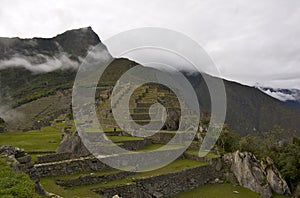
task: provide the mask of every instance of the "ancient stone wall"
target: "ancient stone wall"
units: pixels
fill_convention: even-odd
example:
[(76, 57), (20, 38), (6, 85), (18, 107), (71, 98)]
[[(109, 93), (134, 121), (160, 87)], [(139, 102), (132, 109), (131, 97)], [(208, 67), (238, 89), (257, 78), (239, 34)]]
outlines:
[(181, 192), (195, 188), (200, 186), (206, 183), (214, 178), (215, 174), (215, 169), (210, 165), (205, 165), (207, 166), (202, 166), (185, 170), (179, 172), (164, 174), (147, 178), (136, 179), (132, 184), (121, 185), (117, 186), (93, 190), (104, 197), (111, 197), (115, 195), (119, 195), (123, 198), (129, 197), (131, 198), (150, 197), (166, 197), (177, 194)]
[(112, 173), (114, 174), (97, 175), (93, 173), (86, 175), (82, 175), (75, 179), (59, 180), (58, 180), (55, 182), (61, 186), (73, 187), (74, 186), (88, 185), (100, 183), (107, 183), (107, 182), (116, 180), (121, 179), (125, 177), (134, 173), (135, 172), (131, 172), (121, 171), (122, 172)]
[(149, 144), (149, 141), (147, 140), (132, 140), (130, 141), (122, 141), (120, 147), (125, 148), (123, 149), (134, 151), (142, 149), (147, 145)]
[(38, 172), (40, 176), (44, 177), (45, 176), (53, 176), (67, 174), (71, 174), (88, 171), (102, 171), (111, 169), (112, 168), (108, 166), (100, 161), (96, 158), (92, 157), (85, 157), (83, 158), (73, 159), (56, 162), (44, 163), (40, 164), (36, 164), (35, 167)]
[(61, 161), (71, 159), (71, 153), (58, 153), (54, 154), (51, 154), (39, 156), (37, 156), (36, 161), (36, 163), (40, 164), (41, 163), (45, 163)]

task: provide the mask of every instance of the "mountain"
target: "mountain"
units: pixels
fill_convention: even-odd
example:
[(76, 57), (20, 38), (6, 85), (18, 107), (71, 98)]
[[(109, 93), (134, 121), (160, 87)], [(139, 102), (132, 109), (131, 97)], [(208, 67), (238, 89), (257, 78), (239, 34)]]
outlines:
[[(274, 126), (278, 125), (289, 131), (296, 131), (299, 136), (300, 118), (300, 110), (289, 107), (283, 102), (264, 93), (255, 87), (251, 87), (234, 82), (223, 80), (226, 91), (227, 101), (226, 124), (233, 130), (243, 136), (249, 134), (260, 135), (264, 132), (272, 130)], [(199, 74), (186, 75), (196, 91), (199, 98), (199, 102), (202, 110), (209, 111), (210, 107), (210, 101), (208, 89), (202, 76), (204, 74)]]
[(296, 89), (282, 89), (278, 88), (262, 87), (258, 87), (258, 89), (259, 89), (265, 93), (279, 100), (283, 101), (286, 105), (295, 108), (299, 108), (300, 110), (300, 90)]
[(8, 104), (13, 107), (16, 107), (41, 97), (50, 95), (55, 93), (56, 91), (71, 88), (76, 74), (76, 70), (80, 63), (80, 59), (84, 58), (91, 47), (100, 43), (100, 39), (93, 31), (90, 27), (69, 31), (50, 39), (38, 38), (29, 39), (11, 38), (0, 38), (0, 76), (1, 102)]
[[(0, 104), (0, 117), (4, 118), (7, 125), (10, 130), (26, 130), (30, 128), (37, 128), (49, 124), (50, 121), (62, 113), (70, 112), (71, 100), (71, 89), (76, 75), (76, 71), (83, 59), (92, 47), (101, 43), (97, 34), (89, 27), (75, 30), (71, 30), (52, 38), (35, 38), (31, 39), (9, 38), (0, 38), (0, 87), (1, 91)], [(227, 97), (227, 115), (226, 122), (230, 128), (243, 135), (250, 134), (260, 134), (265, 131), (272, 129), (274, 125), (279, 125), (288, 130), (296, 130), (299, 135), (300, 127), (300, 110), (291, 108), (284, 103), (264, 93), (259, 89), (224, 80)], [(183, 72), (191, 83), (197, 93), (200, 106), (202, 111), (210, 112), (210, 100), (208, 90), (202, 76), (207, 74)], [(123, 73), (130, 68), (135, 66), (136, 63), (127, 59), (122, 58), (115, 59), (106, 71), (106, 78), (102, 79), (101, 86), (112, 86), (121, 75)], [(210, 78), (214, 79), (214, 77), (208, 76)]]

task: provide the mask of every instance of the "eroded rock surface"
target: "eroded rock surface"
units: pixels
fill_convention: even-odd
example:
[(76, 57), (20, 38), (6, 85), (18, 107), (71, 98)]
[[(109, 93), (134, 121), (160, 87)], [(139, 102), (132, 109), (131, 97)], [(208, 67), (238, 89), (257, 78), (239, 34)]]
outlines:
[(230, 167), (230, 169), (233, 173), (237, 180), (240, 185), (247, 188), (260, 194), (266, 198), (271, 198), (274, 191), (278, 194), (285, 195), (289, 195), (291, 194), (288, 186), (286, 182), (282, 177), (270, 158), (267, 158), (266, 162), (259, 161), (252, 153), (236, 151), (236, 152), (230, 154), (224, 155), (223, 159), (226, 165)]

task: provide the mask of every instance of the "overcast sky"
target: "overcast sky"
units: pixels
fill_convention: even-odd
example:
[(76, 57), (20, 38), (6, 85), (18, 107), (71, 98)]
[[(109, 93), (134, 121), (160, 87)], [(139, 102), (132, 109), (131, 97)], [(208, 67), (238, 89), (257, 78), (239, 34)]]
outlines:
[(182, 32), (201, 44), (214, 60), (218, 67), (222, 76), (228, 79), (241, 82), (250, 85), (257, 83), (267, 86), (286, 88), (300, 88), (300, 0), (150, 0), (92, 0), (88, 1), (76, 0), (53, 0), (49, 1), (35, 0), (1, 0), (0, 13), (0, 37), (52, 37), (69, 29), (91, 26), (102, 40), (120, 32), (134, 28), (148, 26), (163, 27)]

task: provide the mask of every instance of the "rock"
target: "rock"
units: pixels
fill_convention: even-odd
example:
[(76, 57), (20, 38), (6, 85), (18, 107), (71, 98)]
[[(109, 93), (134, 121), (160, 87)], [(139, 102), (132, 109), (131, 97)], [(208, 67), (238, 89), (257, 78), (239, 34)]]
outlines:
[(78, 157), (90, 155), (90, 153), (87, 148), (86, 148), (82, 142), (80, 137), (78, 134), (78, 132), (73, 133), (75, 134), (68, 134), (64, 135), (60, 144), (56, 152), (59, 153), (71, 153), (71, 157)]
[(43, 186), (39, 183), (36, 183), (35, 186), (35, 190), (39, 195), (46, 196), (48, 195), (48, 192), (44, 190)]
[(159, 192), (154, 192), (153, 195), (154, 198), (162, 198), (163, 196), (163, 194)]
[(288, 186), (286, 182), (281, 176), (277, 169), (272, 165), (272, 166), (267, 168), (266, 170), (267, 174), (267, 180), (273, 191), (277, 193), (277, 194), (284, 195), (290, 195), (291, 193)]
[(217, 163), (216, 161), (215, 169), (216, 171), (220, 171), (221, 170), (223, 165), (222, 162), (221, 158), (218, 158)]
[(122, 198), (118, 195), (115, 195), (111, 198)]
[(222, 184), (224, 182), (218, 178), (217, 177), (214, 181), (214, 183), (218, 184)]
[(98, 176), (94, 173), (90, 173), (90, 176), (92, 177), (96, 177)]
[(237, 191), (233, 191), (233, 193), (238, 194), (240, 193)]
[[(236, 151), (236, 152), (223, 156), (223, 160), (226, 165), (230, 167), (230, 169), (233, 173), (237, 180), (240, 185), (258, 193), (265, 198), (271, 198), (274, 191), (275, 192), (284, 195), (289, 195), (290, 191), (286, 183), (281, 176), (279, 172), (273, 164), (273, 162), (270, 158), (266, 160), (268, 165), (265, 165), (258, 160), (256, 158), (252, 153), (247, 152), (243, 152)], [(226, 177), (226, 174), (223, 175)]]
[(22, 164), (23, 164), (27, 163), (31, 161), (31, 156), (27, 155), (22, 157), (17, 158), (17, 161), (21, 163)]
[(299, 198), (300, 196), (300, 183), (298, 183), (296, 187), (295, 191), (292, 197), (297, 198)]
[(0, 154), (7, 156), (12, 156), (12, 155), (16, 157), (21, 157), (25, 155), (24, 149), (22, 149), (15, 147), (4, 145), (6, 146), (0, 146)]

